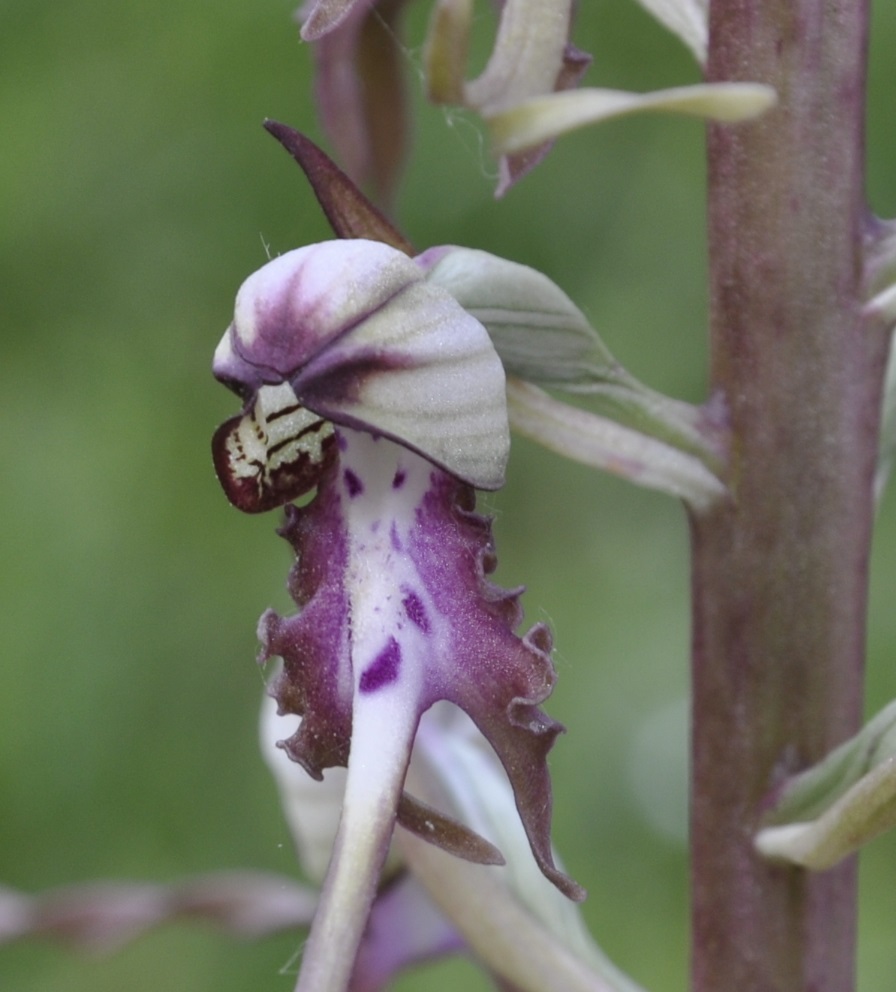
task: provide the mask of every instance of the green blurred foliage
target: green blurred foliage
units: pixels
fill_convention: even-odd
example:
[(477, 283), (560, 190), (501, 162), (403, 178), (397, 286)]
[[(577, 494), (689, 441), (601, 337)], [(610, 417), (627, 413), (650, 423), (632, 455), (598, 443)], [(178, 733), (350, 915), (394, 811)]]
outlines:
[[(290, 558), (271, 517), (248, 520), (227, 506), (210, 469), (209, 434), (235, 403), (209, 376), (210, 355), (228, 321), (236, 286), (271, 254), (327, 237), (328, 230), (296, 168), (259, 126), (268, 115), (319, 136), (311, 95), (309, 51), (298, 42), (290, 1), (124, 5), (107, 1), (9, 0), (0, 9), (0, 283), (2, 295), (0, 548), (2, 693), (0, 697), (0, 882), (29, 890), (101, 877), (165, 880), (222, 866), (294, 871), (290, 843), (255, 742), (262, 678), (254, 663), (256, 618), (267, 605), (289, 609), (284, 584)], [(496, 514), (503, 583), (526, 582), (529, 620), (548, 619), (556, 631), (559, 684), (549, 708), (570, 730), (555, 749), (556, 841), (571, 871), (592, 893), (584, 909), (604, 949), (648, 988), (670, 992), (685, 989), (687, 942), (685, 808), (688, 623), (687, 526), (680, 506), (517, 442), (506, 489), (486, 502)], [(621, 359), (650, 384), (696, 402), (706, 379), (703, 131), (695, 123), (654, 118), (622, 121), (566, 137), (536, 172), (499, 203), (491, 199), (495, 167), (472, 117), (427, 107), (419, 96), (420, 42), (428, 4), (412, 10), (404, 52), (416, 109), (416, 139), (399, 205), (400, 222), (417, 245), (461, 242), (543, 268), (579, 302)], [(111, 958), (91, 959), (37, 941), (0, 950), (0, 987), (16, 992), (291, 989), (298, 935), (241, 944), (198, 926), (158, 931)], [(629, 0), (584, 3), (575, 39), (595, 55), (591, 84), (642, 89), (698, 79), (688, 54)], [(896, 840), (888, 836), (864, 854), (860, 963), (862, 992), (889, 991), (896, 962)], [(896, 132), (892, 127), (896, 9), (883, 3), (875, 15), (870, 79), (869, 194), (876, 211), (896, 214)], [(896, 508), (891, 494), (882, 510), (873, 562), (868, 712), (896, 695)], [(406, 977), (401, 990), (488, 987), (462, 960)]]

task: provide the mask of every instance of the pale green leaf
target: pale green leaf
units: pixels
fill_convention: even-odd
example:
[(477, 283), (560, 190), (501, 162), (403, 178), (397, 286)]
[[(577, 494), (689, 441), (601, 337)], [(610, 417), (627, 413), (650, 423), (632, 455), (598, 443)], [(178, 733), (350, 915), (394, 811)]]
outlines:
[(715, 83), (673, 88), (642, 94), (614, 90), (590, 88), (552, 93), (528, 100), (486, 118), (496, 153), (511, 154), (556, 138), (578, 128), (628, 114), (649, 111), (667, 111), (724, 122), (735, 122), (755, 117), (772, 107), (776, 101), (776, 94), (771, 87), (753, 83)]
[(508, 410), (512, 428), (559, 454), (592, 467), (610, 472), (642, 486), (659, 490), (684, 499), (695, 512), (703, 512), (726, 495), (727, 489), (715, 474), (696, 456), (618, 423), (557, 401), (537, 387), (511, 378), (507, 385)]
[(754, 843), (761, 854), (772, 860), (784, 860), (814, 870), (824, 870), (832, 867), (881, 834), (896, 826), (896, 758), (891, 757), (864, 776), (835, 803), (815, 820), (765, 828), (758, 833)]
[(790, 861), (819, 871), (832, 866), (883, 832), (896, 826), (896, 702), (892, 702), (856, 735), (834, 750), (820, 762), (788, 781), (780, 788), (755, 840), (757, 849), (768, 858)]

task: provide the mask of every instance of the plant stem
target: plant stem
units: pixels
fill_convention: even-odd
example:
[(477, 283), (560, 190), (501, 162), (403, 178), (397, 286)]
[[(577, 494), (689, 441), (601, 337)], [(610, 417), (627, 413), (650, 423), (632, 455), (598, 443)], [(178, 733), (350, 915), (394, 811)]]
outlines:
[(732, 432), (728, 483), (733, 497), (692, 519), (693, 597), (692, 971), (694, 992), (847, 992), (854, 987), (855, 862), (816, 875), (763, 862), (752, 846), (763, 797), (780, 778), (814, 762), (857, 729), (861, 707), (872, 492), (886, 337), (861, 319), (864, 89), (867, 7), (863, 0), (713, 0), (708, 78), (771, 83), (779, 92), (779, 106), (755, 123), (712, 127), (709, 136), (709, 209), (712, 387), (727, 402)]

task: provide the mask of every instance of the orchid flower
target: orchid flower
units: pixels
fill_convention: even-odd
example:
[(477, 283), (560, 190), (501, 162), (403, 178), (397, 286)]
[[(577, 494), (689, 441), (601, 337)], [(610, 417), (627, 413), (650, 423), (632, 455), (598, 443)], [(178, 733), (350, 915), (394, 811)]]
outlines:
[[(438, 700), (448, 700), (466, 712), (493, 748), (506, 772), (532, 853), (542, 873), (569, 897), (581, 900), (585, 892), (554, 865), (549, 839), (551, 795), (546, 756), (562, 727), (540, 711), (554, 681), (548, 628), (537, 624), (522, 639), (513, 633), (520, 621), (519, 590), (502, 591), (486, 578), (496, 563), (489, 521), (474, 512), (475, 489), (497, 489), (503, 482), (509, 442), (503, 368), (484, 327), (404, 253), (379, 242), (347, 240), (302, 247), (268, 263), (244, 283), (237, 296), (235, 317), (214, 355), (214, 374), (244, 399), (243, 412), (221, 425), (212, 440), (215, 465), (225, 492), (238, 508), (253, 513), (288, 504), (282, 533), (297, 553), (288, 588), (301, 610), (287, 619), (269, 611), (260, 619), (261, 660), (280, 656), (284, 666), (272, 689), (281, 712), (301, 716), (300, 728), (281, 746), (315, 780), (333, 766), (347, 766), (340, 822), (297, 986), (299, 992), (346, 989), (396, 823), (432, 843), (472, 861), (498, 864), (503, 858), (493, 844), (403, 789), (419, 719)], [(299, 508), (289, 502), (316, 489), (315, 497)]]

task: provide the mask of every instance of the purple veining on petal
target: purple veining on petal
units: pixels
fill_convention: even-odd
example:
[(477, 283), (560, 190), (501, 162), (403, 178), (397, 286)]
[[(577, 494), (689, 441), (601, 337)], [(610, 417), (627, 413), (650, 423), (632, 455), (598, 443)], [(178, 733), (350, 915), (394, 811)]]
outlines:
[(364, 487), (360, 478), (350, 469), (345, 469), (343, 473), (343, 477), (348, 494), (352, 499), (363, 493)]
[(419, 596), (412, 590), (406, 591), (402, 601), (405, 611), (409, 619), (424, 633), (428, 634), (431, 630), (431, 625), (423, 602)]
[[(366, 381), (391, 371), (414, 368), (414, 357), (406, 354), (353, 346), (352, 342), (346, 338), (315, 357), (299, 369), (290, 380), (297, 393), (308, 408), (318, 412), (318, 408), (338, 411), (343, 403), (351, 406), (358, 403), (363, 394)], [(336, 418), (351, 426), (351, 414)], [(361, 428), (371, 430), (368, 425), (360, 424)]]
[(394, 637), (390, 637), (386, 646), (362, 674), (360, 679), (359, 688), (362, 693), (372, 693), (393, 682), (397, 679), (401, 663), (401, 649)]
[(398, 469), (395, 474), (392, 483), (392, 489), (398, 490), (402, 488), (406, 480), (406, 473), (404, 469)]
[[(273, 384), (287, 380), (317, 358), (328, 354), (331, 344), (421, 279), (421, 270), (403, 253), (384, 244), (362, 240), (344, 240), (305, 246), (275, 258), (244, 281), (237, 294), (234, 320), (215, 353), (212, 372), (222, 381), (246, 396), (264, 383)], [(377, 355), (359, 353), (351, 356), (353, 362), (376, 365)], [(325, 362), (325, 369), (333, 375), (333, 367)], [(343, 391), (351, 387), (343, 381)]]

